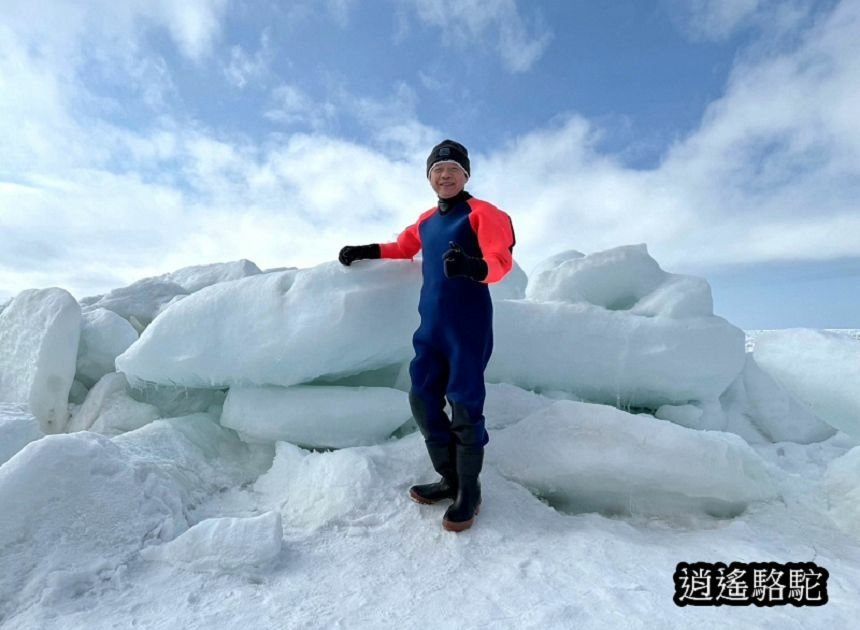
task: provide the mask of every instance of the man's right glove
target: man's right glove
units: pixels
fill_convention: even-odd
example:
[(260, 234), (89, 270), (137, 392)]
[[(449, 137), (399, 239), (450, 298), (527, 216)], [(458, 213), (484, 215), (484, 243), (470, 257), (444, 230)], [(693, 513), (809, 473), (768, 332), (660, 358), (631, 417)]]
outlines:
[(481, 258), (473, 257), (468, 255), (463, 251), (461, 246), (455, 242), (451, 241), (449, 248), (443, 255), (443, 269), (445, 276), (449, 278), (460, 277), (466, 277), (478, 282), (485, 280), (488, 274), (488, 267), (485, 261)]
[(366, 259), (377, 259), (381, 257), (381, 252), (379, 244), (367, 244), (369, 245), (350, 246), (346, 246), (341, 249), (339, 253), (338, 259), (344, 266), (349, 266), (357, 260)]

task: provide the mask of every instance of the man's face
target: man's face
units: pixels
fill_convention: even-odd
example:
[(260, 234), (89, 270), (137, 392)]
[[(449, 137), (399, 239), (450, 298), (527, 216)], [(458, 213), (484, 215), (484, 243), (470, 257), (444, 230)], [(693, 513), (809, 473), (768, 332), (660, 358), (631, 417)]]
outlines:
[(467, 180), (467, 177), (462, 167), (456, 163), (447, 162), (445, 163), (437, 163), (430, 170), (430, 182), (431, 186), (440, 199), (448, 199), (453, 197), (463, 191)]

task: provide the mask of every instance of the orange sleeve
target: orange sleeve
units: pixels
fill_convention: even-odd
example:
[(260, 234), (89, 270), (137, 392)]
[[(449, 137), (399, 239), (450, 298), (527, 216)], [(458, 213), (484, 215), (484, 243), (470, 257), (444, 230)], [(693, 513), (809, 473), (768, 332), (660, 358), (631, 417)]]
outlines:
[(484, 282), (488, 284), (498, 282), (512, 269), (513, 263), (512, 251), (515, 244), (515, 236), (511, 219), (506, 213), (489, 203), (473, 198), (469, 202), (472, 207), (472, 212), (469, 218), (478, 239), (478, 243), (488, 268), (488, 272)]
[(435, 207), (424, 212), (415, 223), (402, 231), (395, 242), (385, 243), (380, 243), (380, 254), (381, 258), (395, 259), (411, 259), (421, 250), (421, 242), (419, 229), (422, 222), (436, 211)]

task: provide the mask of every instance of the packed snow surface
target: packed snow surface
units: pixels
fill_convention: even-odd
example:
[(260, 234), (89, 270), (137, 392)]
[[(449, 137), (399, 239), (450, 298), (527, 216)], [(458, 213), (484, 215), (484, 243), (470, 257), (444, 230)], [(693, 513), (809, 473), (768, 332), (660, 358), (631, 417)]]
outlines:
[(250, 569), (264, 567), (272, 563), (281, 552), (283, 531), (281, 513), (272, 511), (256, 517), (234, 518), (214, 518), (201, 521), (173, 540), (162, 545), (145, 548), (140, 555), (147, 560), (165, 562), (187, 570), (216, 572), (221, 571), (233, 572), (246, 568)]
[[(420, 506), (407, 499), (409, 484), (435, 479), (417, 433), (380, 445), (313, 453), (281, 441), (272, 465), (251, 485), (204, 488), (209, 470), (187, 477), (203, 460), (181, 460), (168, 475), (149, 481), (153, 498), (161, 496), (162, 522), (171, 526), (147, 538), (134, 523), (154, 524), (138, 506), (109, 514), (131, 532), (117, 543), (115, 525), (109, 536), (63, 540), (60, 531), (74, 522), (92, 522), (95, 534), (110, 501), (149, 506), (149, 500), (127, 491), (118, 494), (113, 475), (98, 478), (107, 491), (75, 482), (63, 502), (50, 503), (34, 522), (53, 527), (28, 543), (47, 564), (36, 570), (25, 561), (26, 579), (17, 574), (2, 628), (105, 628), (130, 625), (152, 628), (199, 627), (201, 623), (254, 628), (317, 627), (404, 628), (461, 627), (528, 628), (611, 627), (621, 619), (628, 628), (690, 628), (849, 627), (860, 609), (855, 586), (860, 576), (860, 553), (855, 539), (832, 526), (819, 481), (823, 469), (847, 451), (845, 441), (762, 450), (781, 499), (756, 502), (734, 518), (716, 518), (695, 510), (657, 517), (629, 512), (613, 516), (559, 511), (498, 471), (503, 459), (497, 432), (491, 438), (490, 457), (482, 477), (484, 502), (474, 528), (457, 536), (439, 526), (446, 505)], [(672, 574), (678, 561), (811, 561), (830, 570), (829, 604), (821, 608), (761, 608), (679, 609), (672, 602)], [(129, 434), (152, 466), (150, 476), (177, 456), (138, 431)], [(75, 563), (77, 579), (38, 581), (78, 551), (87, 552)], [(116, 470), (140, 466), (126, 446), (116, 456), (126, 461)], [(612, 459), (604, 468), (622, 476), (631, 463)], [(44, 501), (51, 484), (20, 487)], [(470, 606), (457, 606), (464, 582), (472, 585)], [(283, 521), (280, 548), (273, 534), (272, 511)], [(231, 456), (207, 450), (207, 457), (222, 463)], [(250, 539), (257, 542), (243, 562), (241, 552)], [(51, 454), (65, 466), (71, 455)], [(671, 462), (665, 475), (681, 473)], [(77, 481), (92, 474), (74, 473)]]
[(0, 576), (0, 622), (14, 610), (36, 605), (50, 605), (53, 600), (85, 592), (103, 580), (107, 580), (147, 542), (183, 526), (182, 505), (160, 486), (139, 475), (118, 446), (106, 438), (90, 433), (53, 435), (31, 443), (0, 468), (0, 542), (4, 569)]

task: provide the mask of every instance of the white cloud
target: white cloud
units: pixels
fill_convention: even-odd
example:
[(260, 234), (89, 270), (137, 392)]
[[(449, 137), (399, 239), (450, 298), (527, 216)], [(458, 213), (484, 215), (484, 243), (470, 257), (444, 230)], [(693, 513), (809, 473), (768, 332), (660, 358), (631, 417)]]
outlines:
[(288, 3), (281, 3), (285, 5), (279, 8), (288, 17), (288, 21), (294, 24), (299, 24), (307, 20), (322, 17), (333, 21), (335, 25), (342, 29), (348, 28), (352, 9), (356, 0), (292, 0)]
[(447, 84), (438, 77), (429, 74), (419, 70), (418, 75), (419, 82), (426, 90), (434, 92), (441, 92), (445, 89)]
[(344, 28), (348, 26), (351, 8), (354, 3), (354, 0), (324, 0), (328, 11), (338, 25)]
[(689, 220), (687, 211), (676, 197), (676, 189), (662, 182), (659, 172), (639, 172), (628, 169), (612, 158), (600, 155), (595, 147), (600, 133), (581, 117), (572, 116), (547, 129), (532, 132), (489, 156), (472, 156), (472, 192), (480, 197), (486, 196), (506, 209), (513, 217), (518, 236), (518, 259), (528, 269), (545, 257), (560, 251), (573, 248), (585, 251), (595, 251), (622, 244), (644, 242), (653, 244), (677, 243)]
[(250, 83), (263, 83), (271, 73), (271, 64), (274, 57), (274, 52), (271, 42), (271, 37), (268, 31), (264, 31), (260, 38), (260, 46), (256, 53), (252, 55), (248, 53), (240, 46), (232, 46), (230, 50), (230, 60), (224, 69), (225, 75), (230, 83), (239, 89), (243, 89)]
[(369, 136), (372, 145), (395, 159), (406, 159), (416, 151), (420, 152), (439, 141), (439, 131), (417, 121), (416, 110), (418, 98), (414, 90), (402, 81), (394, 85), (390, 94), (375, 98), (354, 94), (341, 84), (331, 88), (326, 100), (315, 100), (297, 86), (284, 84), (272, 91), (264, 117), (286, 125), (318, 132), (334, 133), (341, 119), (349, 119), (357, 123)]
[(34, 3), (12, 0), (4, 4), (3, 22), (0, 26), (0, 139), (0, 167), (12, 172), (26, 172), (28, 168), (56, 171), (68, 167), (88, 167), (103, 163), (112, 156), (108, 147), (86, 141), (92, 127), (102, 125), (102, 116), (123, 110), (120, 102), (90, 90), (91, 74), (107, 85), (135, 93), (141, 101), (156, 111), (163, 111), (175, 90), (164, 60), (143, 47), (150, 28), (162, 28), (170, 32), (180, 50), (195, 61), (208, 54), (220, 31), (219, 21), (225, 10), (226, 0), (193, 0), (179, 4), (163, 0), (156, 2), (145, 0), (118, 3), (107, 0), (96, 0), (86, 3), (50, 2)]
[(720, 41), (725, 40), (748, 28), (755, 28), (767, 43), (771, 43), (795, 32), (804, 22), (815, 7), (816, 0), (662, 0), (675, 22), (684, 34), (694, 41)]
[(305, 92), (297, 86), (288, 84), (281, 84), (270, 93), (269, 104), (263, 115), (270, 120), (290, 126), (308, 127), (315, 130), (325, 129), (335, 119), (336, 109), (332, 103), (315, 101)]
[(728, 37), (748, 23), (762, 4), (763, 0), (668, 0), (669, 8), (674, 14), (683, 30), (692, 37), (697, 39), (720, 40)]
[(71, 62), (78, 61), (83, 54), (98, 56), (107, 46), (113, 55), (124, 54), (137, 46), (150, 27), (167, 29), (181, 53), (194, 60), (199, 60), (209, 54), (220, 33), (222, 20), (227, 6), (227, 0), (186, 0), (180, 3), (169, 0), (127, 0), (121, 3), (110, 0), (91, 0), (79, 3), (56, 0), (36, 3), (25, 0), (8, 0), (3, 6), (3, 24), (33, 44), (41, 56), (48, 56), (55, 62), (65, 59)]
[[(844, 219), (856, 214), (854, 200), (860, 192), (860, 122), (854, 112), (860, 111), (860, 42), (855, 34), (860, 31), (860, 5), (856, 2), (843, 2), (829, 15), (822, 17), (793, 51), (741, 63), (733, 71), (726, 94), (710, 107), (699, 130), (669, 153), (663, 168), (684, 180), (697, 191), (696, 198), (710, 216), (722, 216), (730, 221), (767, 222), (773, 225), (773, 239), (784, 242), (779, 235), (784, 232), (801, 234), (792, 227), (808, 223), (844, 225)], [(783, 251), (783, 256), (826, 257), (859, 253), (856, 246), (842, 235), (832, 234), (832, 240), (802, 239)], [(775, 249), (767, 244), (771, 239), (759, 234), (748, 246), (750, 259), (773, 255)]]
[[(0, 26), (0, 172), (7, 174), (0, 186), (0, 298), (34, 286), (64, 285), (80, 297), (189, 264), (248, 258), (265, 267), (312, 264), (333, 259), (340, 245), (391, 239), (433, 201), (424, 174), (424, 156), (440, 135), (417, 118), (415, 93), (406, 84), (396, 85), (387, 97), (374, 100), (334, 89), (329, 101), (316, 101), (295, 85), (280, 86), (277, 113), (317, 132), (272, 136), (260, 143), (161, 116), (146, 130), (134, 131), (109, 124), (98, 115), (107, 107), (74, 80), (74, 62), (36, 54), (31, 41), (14, 29)], [(712, 104), (698, 129), (672, 147), (656, 169), (637, 172), (599, 150), (600, 129), (581, 116), (571, 115), (483, 153), (473, 151), (472, 192), (499, 204), (513, 215), (518, 236), (517, 258), (528, 268), (545, 256), (570, 247), (587, 251), (644, 241), (666, 266), (859, 255), (860, 139), (860, 6), (854, 1), (841, 3), (804, 34), (790, 51), (741, 57), (721, 98)], [(368, 145), (335, 137), (334, 114), (353, 117), (374, 134)]]
[(510, 207), (520, 225), (522, 253), (528, 263), (538, 259), (538, 252), (528, 242), (540, 243), (544, 254), (568, 247), (591, 251), (621, 243), (646, 242), (665, 263), (702, 266), (719, 263), (798, 259), (826, 259), (860, 255), (860, 220), (856, 199), (860, 197), (860, 65), (860, 3), (849, 0), (822, 17), (791, 50), (743, 60), (734, 68), (724, 96), (710, 106), (699, 128), (669, 150), (658, 168), (648, 171), (630, 170), (594, 149), (597, 130), (582, 118), (572, 117), (559, 126), (525, 135), (505, 150), (485, 158), (486, 177), (482, 175), (482, 159), (473, 159), (473, 186), (487, 190)]
[(418, 121), (416, 112), (418, 97), (414, 89), (402, 81), (393, 86), (391, 94), (377, 98), (355, 95), (344, 89), (340, 89), (337, 96), (338, 110), (353, 118), (364, 128), (368, 130), (376, 147), (395, 159), (407, 159), (416, 153), (425, 152), (441, 139), (437, 130)]
[[(186, 265), (250, 257), (263, 267), (316, 263), (333, 259), (343, 243), (392, 237), (411, 220), (415, 209), (426, 205), (422, 168), (418, 162), (394, 162), (378, 151), (325, 136), (293, 135), (285, 144), (264, 150), (251, 144), (221, 141), (203, 133), (179, 131), (166, 143), (163, 132), (150, 139), (151, 148), (136, 147), (137, 155), (154, 160), (166, 147), (180, 168), (180, 183), (147, 181), (134, 174), (120, 175), (101, 170), (79, 170), (61, 178), (31, 177), (28, 185), (8, 184), (0, 185), (0, 252), (0, 278), (4, 293), (13, 294), (30, 286), (63, 286), (80, 297)], [(137, 137), (138, 145), (147, 144), (147, 138)], [(113, 285), (90, 284), (95, 279)]]
[(161, 0), (157, 2), (143, 2), (142, 7), (144, 14), (157, 23), (167, 27), (183, 53), (191, 59), (198, 60), (209, 54), (215, 41), (220, 33), (221, 23), (228, 0), (185, 0), (178, 2), (171, 0)]
[(487, 41), (500, 57), (506, 69), (514, 73), (528, 71), (541, 57), (552, 40), (552, 32), (538, 15), (530, 26), (524, 19), (515, 0), (438, 0), (432, 3), (419, 0), (397, 0), (401, 5), (412, 9), (422, 22), (442, 31), (443, 43), (456, 48), (463, 54), (475, 55), (482, 46), (481, 42)]
[[(86, 34), (80, 27), (86, 16), (71, 12), (63, 27), (52, 32), (0, 27), (0, 178), (0, 295), (8, 296), (32, 286), (64, 286), (81, 297), (188, 264), (251, 257), (263, 267), (315, 263), (333, 258), (341, 245), (352, 240), (392, 235), (409, 220), (426, 187), (420, 163), (326, 135), (273, 136), (261, 146), (240, 137), (227, 137), (186, 120), (178, 121), (166, 114), (150, 119), (148, 129), (132, 130), (106, 121), (120, 103), (95, 95), (77, 74), (94, 50), (107, 59), (115, 49), (131, 79), (140, 80), (141, 95), (165, 69), (159, 57), (144, 53), (134, 40), (138, 35), (122, 14), (117, 24)], [(388, 106), (342, 92), (339, 97), (355, 106), (354, 116), (377, 129), (383, 141), (392, 144), (427, 131), (408, 114), (414, 111), (414, 95), (399, 87)], [(314, 101), (297, 87), (286, 85), (274, 93), (280, 99), (281, 115), (326, 127), (334, 106)], [(160, 90), (149, 96), (154, 103), (165, 102)], [(169, 75), (156, 85), (170, 85)]]

